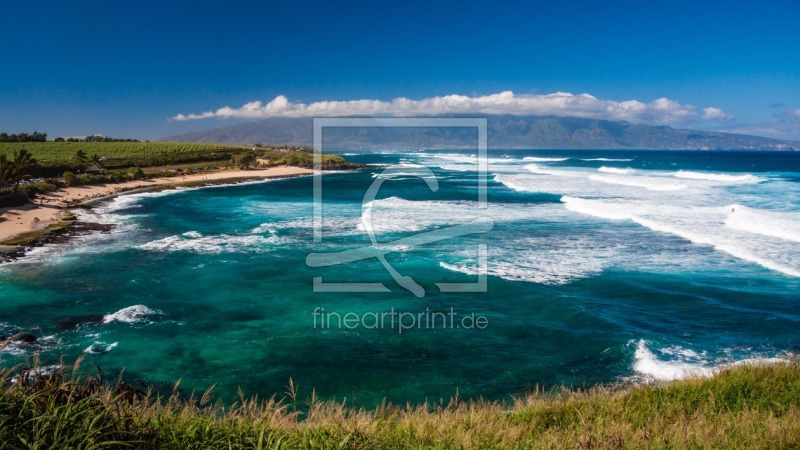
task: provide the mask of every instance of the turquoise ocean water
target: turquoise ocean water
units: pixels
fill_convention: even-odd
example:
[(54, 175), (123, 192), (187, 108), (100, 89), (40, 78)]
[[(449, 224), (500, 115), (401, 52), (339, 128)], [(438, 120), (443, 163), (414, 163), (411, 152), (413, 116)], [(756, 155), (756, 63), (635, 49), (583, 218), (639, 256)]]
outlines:
[[(202, 390), (217, 382), (217, 395), (232, 401), (239, 386), (248, 394), (282, 393), (291, 376), (306, 396), (314, 386), (319, 395), (372, 405), (385, 398), (395, 402), (436, 400), (454, 395), (498, 399), (523, 392), (537, 385), (585, 385), (629, 379), (671, 379), (712, 372), (716, 367), (754, 358), (786, 358), (800, 343), (800, 153), (603, 151), (490, 151), (487, 209), (477, 204), (475, 158), (469, 151), (426, 151), (347, 154), (350, 160), (376, 165), (366, 170), (322, 175), (323, 223), (321, 244), (313, 241), (312, 177), (117, 197), (80, 213), (82, 219), (116, 224), (112, 233), (79, 237), (70, 243), (39, 248), (20, 261), (0, 266), (0, 335), (29, 330), (39, 338), (35, 344), (13, 344), (0, 352), (0, 362), (7, 367), (38, 354), (53, 363), (63, 354), (68, 361), (82, 355), (112, 375), (123, 369), (133, 382), (165, 387), (182, 378), (182, 388)], [(328, 267), (308, 267), (307, 254), (369, 246), (368, 228), (384, 243), (432, 230), (454, 226), (477, 217), (492, 217), (495, 226), (489, 233), (464, 236), (413, 248), (396, 247), (385, 257), (394, 269), (425, 287), (425, 297), (418, 297), (399, 286), (376, 258)], [(364, 193), (387, 164), (412, 169), (419, 165), (432, 168), (440, 187), (436, 192), (411, 174), (385, 182), (372, 206), (372, 226), (365, 227), (361, 218)], [(488, 285), (484, 293), (441, 293), (435, 283), (475, 281), (477, 243), (488, 248)], [(329, 282), (382, 282), (390, 293), (313, 292), (314, 276)], [(314, 311), (359, 317), (358, 327), (326, 323)], [(416, 326), (401, 330), (386, 317), (393, 311), (414, 318)], [(481, 328), (467, 319), (480, 317)]]

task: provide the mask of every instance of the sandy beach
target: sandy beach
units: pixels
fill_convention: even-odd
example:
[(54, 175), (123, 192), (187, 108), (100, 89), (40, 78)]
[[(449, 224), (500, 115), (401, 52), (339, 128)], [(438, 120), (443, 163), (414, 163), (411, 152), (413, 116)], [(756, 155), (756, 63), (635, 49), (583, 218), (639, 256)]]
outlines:
[(200, 174), (180, 175), (175, 177), (147, 179), (114, 184), (69, 187), (35, 198), (35, 204), (29, 204), (22, 207), (6, 208), (0, 209), (0, 242), (1, 242), (23, 233), (42, 229), (53, 223), (58, 222), (67, 205), (78, 203), (92, 199), (110, 196), (135, 189), (171, 185), (187, 182), (231, 180), (246, 178), (268, 178), (312, 174), (313, 170), (297, 167), (274, 167), (269, 169), (253, 170), (226, 170)]

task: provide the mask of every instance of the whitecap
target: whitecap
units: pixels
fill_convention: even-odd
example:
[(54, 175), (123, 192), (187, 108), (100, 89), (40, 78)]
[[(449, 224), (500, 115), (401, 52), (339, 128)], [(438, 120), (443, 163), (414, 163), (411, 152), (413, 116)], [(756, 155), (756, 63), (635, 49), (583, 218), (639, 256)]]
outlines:
[(285, 241), (273, 235), (268, 237), (256, 234), (242, 235), (244, 236), (227, 235), (204, 236), (196, 231), (179, 235), (171, 236), (141, 244), (137, 248), (150, 251), (163, 251), (167, 252), (182, 251), (204, 254), (235, 253), (260, 253), (274, 251), (276, 245)]
[(616, 174), (629, 174), (634, 172), (634, 169), (628, 168), (618, 168), (602, 166), (597, 170), (600, 172)]
[(705, 351), (700, 352), (675, 345), (663, 348), (656, 348), (654, 352), (643, 338), (637, 341), (631, 341), (629, 345), (636, 343), (636, 347), (632, 369), (645, 381), (668, 381), (692, 378), (705, 378), (714, 376), (722, 370), (727, 368), (748, 365), (764, 365), (788, 362), (789, 358), (779, 357), (752, 357), (734, 361), (724, 360), (712, 360)]
[(729, 228), (755, 234), (773, 237), (787, 241), (800, 242), (800, 213), (796, 212), (786, 212), (768, 211), (744, 207), (744, 206), (736, 204), (724, 207), (725, 211), (731, 210), (725, 221), (725, 226)]
[(736, 184), (737, 183), (754, 184), (766, 181), (766, 178), (760, 177), (750, 174), (745, 174), (737, 175), (713, 173), (699, 172), (681, 170), (672, 174), (676, 178), (695, 180), (701, 180)]
[[(693, 377), (711, 377), (714, 373), (714, 368), (707, 360), (694, 352), (683, 355), (675, 359), (669, 360), (660, 359), (648, 348), (645, 340), (639, 340), (635, 351), (633, 367), (634, 371), (647, 379), (662, 381), (668, 381), (688, 378)], [(675, 355), (674, 351), (666, 354)]]
[(591, 161), (608, 162), (629, 162), (634, 160), (632, 159), (626, 159), (604, 158), (584, 158), (586, 159), (581, 159), (582, 161), (593, 162)]
[(561, 162), (569, 160), (569, 158), (540, 157), (532, 157), (528, 156), (530, 157), (524, 157), (523, 159), (524, 161), (539, 162)]
[(82, 352), (88, 354), (101, 354), (109, 352), (118, 346), (118, 342), (110, 343), (112, 344), (107, 344), (104, 342), (99, 341), (95, 341)]
[(591, 175), (589, 179), (605, 183), (616, 184), (624, 186), (637, 187), (653, 191), (680, 191), (688, 188), (688, 186), (683, 184), (678, 184), (667, 180), (654, 177), (626, 177), (602, 175)]
[(735, 230), (723, 227), (726, 208), (714, 208), (686, 207), (677, 205), (653, 204), (630, 201), (607, 201), (564, 196), (561, 200), (568, 210), (608, 220), (628, 220), (654, 231), (674, 235), (696, 244), (706, 245), (739, 259), (757, 264), (767, 269), (795, 277), (800, 277), (800, 257), (800, 248), (788, 245), (784, 242), (776, 242), (765, 239), (746, 238)]
[(162, 313), (160, 311), (151, 309), (143, 305), (134, 305), (119, 310), (111, 314), (108, 314), (104, 316), (102, 321), (105, 325), (115, 321), (126, 323), (135, 323), (149, 321), (148, 317)]

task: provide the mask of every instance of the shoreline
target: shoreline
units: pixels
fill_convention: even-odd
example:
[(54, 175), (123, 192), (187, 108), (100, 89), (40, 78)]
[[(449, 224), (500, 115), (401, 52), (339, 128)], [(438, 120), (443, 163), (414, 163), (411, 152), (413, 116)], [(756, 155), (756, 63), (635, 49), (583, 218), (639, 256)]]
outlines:
[(32, 203), (19, 207), (0, 208), (0, 261), (7, 259), (15, 259), (25, 252), (26, 248), (40, 245), (46, 242), (51, 234), (63, 234), (65, 230), (72, 227), (77, 221), (73, 220), (65, 220), (65, 213), (72, 207), (86, 206), (103, 200), (134, 193), (183, 187), (196, 187), (234, 184), (249, 181), (288, 178), (314, 174), (313, 170), (299, 167), (274, 167), (269, 169), (249, 170), (232, 169), (206, 173), (172, 177), (144, 179), (114, 184), (66, 187), (47, 194), (39, 195)]

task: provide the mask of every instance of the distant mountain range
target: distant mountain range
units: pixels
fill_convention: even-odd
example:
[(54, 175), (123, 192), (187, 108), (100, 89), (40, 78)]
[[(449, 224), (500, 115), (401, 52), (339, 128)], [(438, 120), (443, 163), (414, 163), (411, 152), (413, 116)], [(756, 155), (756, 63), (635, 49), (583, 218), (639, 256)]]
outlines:
[[(499, 115), (488, 117), (488, 142), (490, 148), (567, 149), (665, 149), (690, 150), (800, 150), (800, 142), (779, 140), (754, 136), (715, 132), (677, 129), (667, 126), (654, 126), (615, 121), (568, 117)], [(326, 148), (336, 149), (359, 148), (410, 148), (471, 147), (475, 145), (477, 133), (472, 128), (326, 128), (324, 135)], [(165, 141), (237, 144), (312, 145), (312, 118), (271, 118), (261, 120), (173, 136), (163, 137)]]

